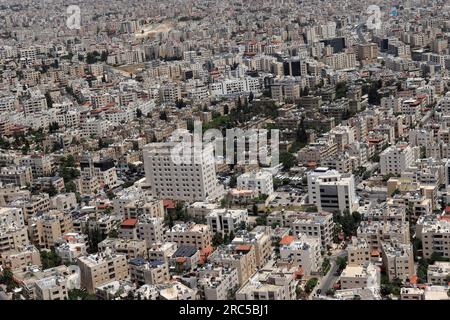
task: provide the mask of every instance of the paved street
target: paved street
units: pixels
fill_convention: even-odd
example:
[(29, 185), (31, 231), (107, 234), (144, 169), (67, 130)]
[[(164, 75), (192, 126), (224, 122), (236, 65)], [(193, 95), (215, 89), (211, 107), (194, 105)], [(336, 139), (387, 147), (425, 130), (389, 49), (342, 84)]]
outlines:
[(319, 284), (314, 289), (310, 296), (310, 299), (316, 294), (317, 290), (321, 289), (320, 290), (320, 294), (325, 294), (328, 290), (332, 288), (334, 284), (338, 281), (339, 277), (340, 276), (335, 276), (336, 271), (338, 270), (338, 266), (336, 263), (336, 261), (338, 257), (342, 257), (347, 255), (347, 251), (345, 250), (340, 250), (339, 252), (335, 253), (329, 257), (331, 266), (330, 269), (326, 275), (321, 279), (320, 280)]

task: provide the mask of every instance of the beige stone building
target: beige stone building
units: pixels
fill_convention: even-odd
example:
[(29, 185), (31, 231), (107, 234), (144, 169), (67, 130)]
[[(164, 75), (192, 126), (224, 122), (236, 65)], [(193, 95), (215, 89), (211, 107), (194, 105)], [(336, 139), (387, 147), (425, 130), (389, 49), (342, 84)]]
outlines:
[(148, 256), (146, 241), (142, 240), (131, 239), (117, 238), (118, 239), (112, 238), (107, 238), (98, 244), (98, 248), (99, 252), (105, 252), (109, 250), (114, 253), (121, 254), (125, 255), (127, 259), (131, 259), (140, 257), (145, 258)]
[(255, 249), (253, 245), (232, 245), (228, 246), (220, 246), (208, 257), (208, 261), (218, 264), (222, 266), (231, 268), (233, 267), (237, 269), (239, 285), (241, 285), (245, 283), (257, 269), (256, 260)]
[(266, 264), (270, 257), (272, 253), (273, 247), (272, 249), (271, 231), (272, 231), (271, 227), (261, 226), (256, 226), (253, 230), (249, 232), (244, 230), (237, 233), (235, 237), (232, 241), (232, 243), (237, 245), (241, 244), (245, 245), (248, 244), (253, 245), (255, 249), (255, 253), (256, 263), (258, 268), (262, 268)]
[(385, 269), (390, 281), (391, 281), (397, 278), (404, 282), (414, 275), (415, 275), (413, 249), (411, 244), (403, 244), (396, 241), (392, 241), (388, 242), (381, 242), (382, 252), (382, 259)]
[(28, 230), (31, 242), (39, 247), (48, 248), (54, 247), (57, 240), (61, 238), (65, 233), (73, 231), (73, 227), (72, 218), (70, 214), (55, 210), (48, 211), (49, 212), (30, 218), (28, 225)]
[(242, 288), (237, 291), (236, 296), (237, 300), (296, 300), (296, 292), (295, 290), (298, 282), (295, 278), (294, 269), (290, 270), (284, 269), (275, 269), (273, 270), (261, 270), (253, 276), (251, 278)]
[(165, 237), (166, 241), (173, 242), (179, 246), (184, 245), (191, 245), (201, 249), (205, 248), (211, 245), (212, 237), (212, 233), (210, 228), (208, 225), (200, 224), (196, 224), (191, 222), (189, 223), (175, 224), (172, 228), (165, 233)]
[(136, 258), (129, 261), (129, 270), (131, 281), (138, 284), (138, 285), (149, 284), (155, 285), (164, 283), (170, 279), (168, 264), (167, 262), (159, 260), (152, 260), (148, 261), (142, 258)]
[(1, 266), (5, 268), (9, 268), (12, 270), (25, 270), (29, 266), (36, 266), (40, 267), (41, 263), (40, 254), (36, 247), (29, 245), (24, 247), (0, 253), (0, 262)]
[(35, 282), (35, 294), (36, 300), (64, 300), (68, 299), (68, 295), (67, 278), (60, 276), (49, 276), (51, 277), (44, 278)]
[(123, 280), (128, 277), (128, 266), (126, 256), (121, 254), (112, 254), (107, 252), (105, 253), (101, 253), (79, 258), (77, 264), (80, 268), (81, 280), (81, 286), (87, 289), (88, 293), (94, 293), (95, 287), (104, 284), (113, 280)]

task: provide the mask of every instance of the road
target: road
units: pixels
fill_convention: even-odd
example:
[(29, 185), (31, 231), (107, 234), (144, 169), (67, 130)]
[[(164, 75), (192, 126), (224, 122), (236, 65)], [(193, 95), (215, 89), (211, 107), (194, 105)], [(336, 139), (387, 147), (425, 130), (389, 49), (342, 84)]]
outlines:
[(330, 261), (330, 269), (326, 275), (320, 280), (319, 285), (315, 288), (314, 289), (310, 296), (310, 300), (315, 295), (317, 290), (320, 289), (320, 294), (325, 294), (328, 290), (332, 288), (339, 278), (339, 276), (335, 276), (336, 271), (338, 270), (338, 266), (336, 262), (336, 261), (338, 257), (342, 257), (347, 255), (347, 251), (345, 250), (340, 250), (340, 251), (334, 254), (329, 257)]

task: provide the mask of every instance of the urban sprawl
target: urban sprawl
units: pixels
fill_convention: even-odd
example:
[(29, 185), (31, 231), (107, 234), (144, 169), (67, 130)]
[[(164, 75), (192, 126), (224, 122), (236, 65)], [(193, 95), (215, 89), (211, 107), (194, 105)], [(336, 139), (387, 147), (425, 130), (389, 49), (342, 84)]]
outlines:
[[(442, 0), (381, 1), (377, 0), (254, 0), (161, 0), (45, 0), (0, 1), (0, 300), (449, 300), (450, 290), (450, 3)], [(225, 137), (231, 129), (244, 133), (231, 139), (246, 148), (225, 148)], [(180, 146), (185, 156), (174, 162), (174, 155)], [(196, 132), (200, 131), (200, 149), (194, 147)], [(268, 163), (258, 156), (268, 154)]]

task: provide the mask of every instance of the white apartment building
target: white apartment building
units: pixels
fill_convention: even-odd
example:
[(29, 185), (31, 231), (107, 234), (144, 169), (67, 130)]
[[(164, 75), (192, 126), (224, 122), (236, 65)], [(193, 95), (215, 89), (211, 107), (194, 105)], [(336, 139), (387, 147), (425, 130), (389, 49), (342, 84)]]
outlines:
[(202, 268), (203, 269), (198, 270), (199, 286), (203, 288), (205, 296), (205, 300), (228, 300), (235, 297), (230, 297), (230, 295), (238, 286), (238, 276), (236, 268), (220, 267), (214, 267), (209, 264)]
[(237, 188), (245, 190), (252, 190), (258, 194), (271, 195), (274, 191), (272, 174), (268, 172), (264, 171), (259, 171), (257, 172), (253, 172), (245, 173), (237, 177)]
[(438, 285), (443, 286), (448, 285), (449, 281), (450, 273), (450, 262), (445, 262), (437, 261), (433, 264), (428, 266), (427, 275), (427, 282), (433, 285)]
[(223, 235), (229, 235), (232, 231), (235, 235), (242, 225), (246, 226), (248, 222), (248, 214), (247, 210), (237, 209), (215, 209), (210, 212), (206, 217), (207, 222), (211, 229), (212, 233), (219, 233)]
[(390, 174), (399, 175), (412, 165), (417, 158), (417, 152), (407, 144), (396, 144), (398, 145), (389, 147), (383, 151), (380, 155), (380, 170), (382, 175)]
[(341, 284), (341, 289), (368, 288), (379, 289), (381, 280), (380, 275), (380, 269), (373, 264), (369, 262), (361, 266), (352, 266), (348, 265), (343, 271), (340, 278)]
[(220, 196), (221, 191), (216, 178), (215, 164), (212, 158), (212, 145), (208, 144), (196, 155), (197, 149), (192, 146), (182, 144), (181, 147), (188, 146), (189, 152), (186, 159), (177, 159), (178, 153), (180, 149), (175, 149), (180, 146), (173, 142), (166, 143), (154, 143), (147, 145), (144, 151), (144, 162), (146, 178), (146, 182), (152, 195), (167, 199), (187, 201), (191, 202), (198, 201), (204, 201), (208, 199), (216, 199)]
[(321, 254), (321, 245), (319, 239), (316, 237), (308, 237), (303, 235), (299, 235), (298, 238), (288, 236), (282, 239), (280, 243), (280, 261), (284, 264), (291, 264), (294, 266), (301, 268), (304, 275), (309, 275), (320, 270)]
[(308, 188), (308, 202), (315, 205), (319, 211), (347, 211), (352, 212), (358, 209), (358, 201), (355, 190), (354, 179), (353, 174), (342, 174), (335, 170), (330, 170), (325, 167), (320, 167), (307, 174)]

